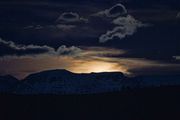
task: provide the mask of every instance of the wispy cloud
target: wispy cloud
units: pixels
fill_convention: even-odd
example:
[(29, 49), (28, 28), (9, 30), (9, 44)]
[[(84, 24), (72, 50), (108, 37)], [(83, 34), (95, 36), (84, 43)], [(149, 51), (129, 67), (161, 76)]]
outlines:
[(72, 56), (80, 53), (81, 51), (81, 49), (77, 47), (73, 46), (69, 47), (67, 47), (64, 45), (61, 46), (56, 50), (53, 48), (49, 46), (45, 45), (41, 46), (35, 45), (23, 45), (17, 44), (12, 41), (6, 41), (2, 39), (0, 39), (0, 56), (4, 56), (13, 55), (18, 56), (35, 55), (39, 55), (44, 54), (55, 55), (59, 56), (64, 55), (69, 56), (67, 55), (72, 55)]
[(57, 28), (61, 30), (66, 31), (70, 30), (77, 27), (75, 26), (77, 25), (71, 25), (61, 24), (57, 24), (56, 27)]
[(180, 12), (178, 12), (176, 16), (176, 18), (180, 19)]
[(148, 25), (144, 24), (141, 22), (137, 20), (133, 17), (129, 15), (125, 16), (127, 17), (119, 17), (113, 20), (112, 23), (116, 25), (118, 25), (112, 29), (114, 30), (110, 30), (108, 31), (104, 34), (100, 36), (99, 41), (99, 42), (103, 43), (113, 39), (115, 37), (119, 37), (117, 38), (122, 39), (129, 35), (133, 35), (137, 30), (138, 28), (147, 26)]
[(64, 12), (66, 13), (62, 13), (58, 18), (56, 21), (58, 23), (67, 23), (80, 22), (88, 22), (88, 20), (84, 18), (79, 16), (79, 14), (72, 12)]
[(174, 56), (172, 57), (176, 60), (180, 60), (180, 56)]
[(127, 10), (124, 5), (120, 4), (117, 4), (112, 7), (103, 11), (101, 11), (92, 15), (92, 16), (105, 17), (115, 17), (122, 16), (127, 14)]
[(80, 16), (78, 13), (70, 12), (65, 12), (63, 13), (56, 19), (57, 20), (48, 25), (39, 25), (41, 24), (33, 25), (29, 25), (23, 28), (26, 29), (34, 29), (38, 30), (46, 28), (51, 28), (58, 29), (64, 31), (70, 30), (77, 27), (79, 24), (84, 23), (88, 23), (88, 19), (81, 17)]
[(141, 27), (145, 27), (149, 25), (143, 23), (140, 21), (135, 19), (132, 15), (128, 14), (127, 10), (124, 5), (120, 4), (116, 4), (116, 5), (110, 8), (103, 11), (99, 12), (95, 14), (93, 14), (93, 16), (100, 17), (107, 17), (113, 19), (110, 22), (116, 26), (111, 30), (109, 30), (105, 33), (101, 35), (100, 34), (99, 41), (101, 43), (103, 43), (113, 39), (116, 37), (120, 39), (122, 39), (129, 35), (133, 35), (137, 30), (137, 29)]

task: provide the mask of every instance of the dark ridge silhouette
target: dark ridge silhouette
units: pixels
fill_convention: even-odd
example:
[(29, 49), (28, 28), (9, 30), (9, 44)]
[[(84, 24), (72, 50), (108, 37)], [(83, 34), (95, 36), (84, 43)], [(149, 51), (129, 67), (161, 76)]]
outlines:
[(113, 72), (109, 73), (107, 72), (99, 73), (81, 74), (77, 74), (70, 72), (66, 70), (48, 70), (50, 71), (45, 71), (37, 73), (32, 74), (26, 77), (22, 82), (17, 88), (16, 93), (25, 94), (81, 94), (98, 93), (115, 91), (119, 91), (120, 89), (121, 81), (126, 78), (122, 73), (118, 72)]
[(60, 69), (56, 69), (58, 70), (49, 70), (36, 73), (32, 74), (28, 76), (24, 79), (20, 81), (19, 81), (15, 78), (11, 76), (4, 76), (0, 77), (0, 92), (6, 92), (16, 94), (70, 94), (92, 94), (99, 93), (116, 92), (121, 91), (125, 89), (129, 89), (146, 88), (151, 87), (172, 86), (176, 86), (180, 85), (180, 75), (156, 75), (142, 76), (130, 77), (132, 78), (127, 77), (120, 72), (109, 72), (82, 74), (76, 74), (66, 70)]
[[(25, 81), (32, 80), (36, 78), (42, 78), (46, 79), (50, 77), (52, 77), (52, 78), (56, 76), (56, 77), (65, 76), (71, 75), (75, 74), (71, 72), (64, 69), (57, 69), (55, 70), (49, 70), (36, 73), (32, 74), (31, 74), (24, 79)], [(37, 80), (40, 81), (40, 80), (41, 79)]]
[(15, 90), (19, 82), (18, 79), (17, 79), (14, 77), (10, 75), (6, 75), (4, 76), (0, 76), (0, 92), (11, 93)]

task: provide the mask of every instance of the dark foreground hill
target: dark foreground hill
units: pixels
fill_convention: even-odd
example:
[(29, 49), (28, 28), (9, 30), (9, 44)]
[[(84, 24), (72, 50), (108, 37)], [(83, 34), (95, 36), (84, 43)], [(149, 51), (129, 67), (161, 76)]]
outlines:
[(180, 120), (180, 86), (175, 86), (173, 87), (162, 87), (148, 88), (128, 90), (123, 91), (119, 92), (107, 93), (100, 94), (78, 95), (14, 95), (0, 94), (0, 120)]
[(11, 93), (16, 89), (19, 83), (19, 81), (15, 78), (14, 77), (9, 75), (4, 75), (6, 76), (0, 76), (0, 92)]
[(75, 74), (65, 70), (53, 70), (51, 71), (46, 71), (38, 73), (32, 74), (27, 77), (23, 80), (19, 81), (11, 76), (4, 76), (0, 77), (0, 92), (1, 90), (0, 99), (0, 120), (180, 120), (180, 75), (172, 75), (140, 76), (129, 78), (118, 72), (108, 73)]

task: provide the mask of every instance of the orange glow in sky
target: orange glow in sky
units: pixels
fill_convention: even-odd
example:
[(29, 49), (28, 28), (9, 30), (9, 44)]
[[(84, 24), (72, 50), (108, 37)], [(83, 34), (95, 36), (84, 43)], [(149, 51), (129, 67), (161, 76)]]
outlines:
[(122, 67), (117, 65), (116, 63), (110, 63), (102, 61), (97, 61), (93, 60), (95, 61), (90, 61), (82, 63), (71, 69), (70, 70), (76, 73), (84, 73), (99, 72), (110, 72), (119, 71), (124, 72), (126, 71), (125, 68)]

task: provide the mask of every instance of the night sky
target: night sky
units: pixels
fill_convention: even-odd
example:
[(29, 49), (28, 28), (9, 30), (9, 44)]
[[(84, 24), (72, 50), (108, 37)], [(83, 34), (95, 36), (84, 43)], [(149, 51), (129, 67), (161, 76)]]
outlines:
[(18, 78), (23, 78), (29, 74), (44, 70), (59, 69), (65, 69), (77, 73), (106, 72), (119, 71), (131, 76), (140, 75), (169, 74), (177, 74), (180, 70), (180, 0), (28, 0), (24, 1), (18, 0), (0, 0), (0, 75), (10, 74)]

